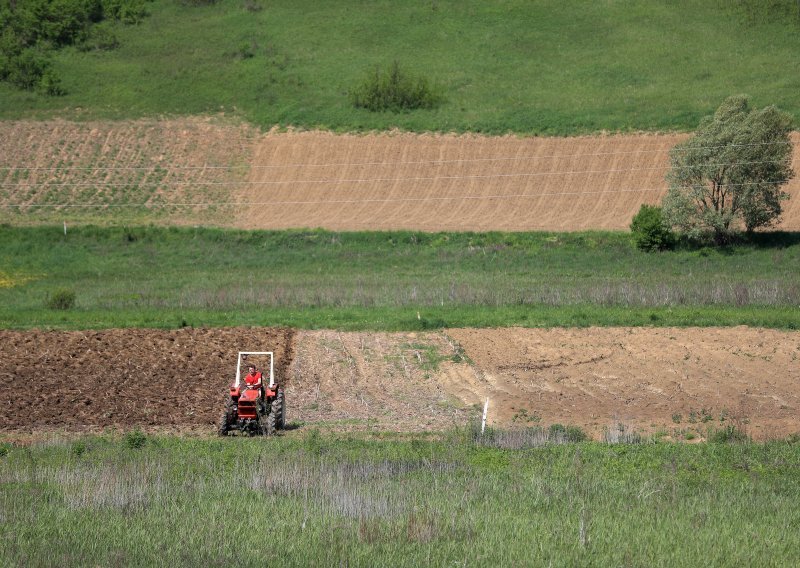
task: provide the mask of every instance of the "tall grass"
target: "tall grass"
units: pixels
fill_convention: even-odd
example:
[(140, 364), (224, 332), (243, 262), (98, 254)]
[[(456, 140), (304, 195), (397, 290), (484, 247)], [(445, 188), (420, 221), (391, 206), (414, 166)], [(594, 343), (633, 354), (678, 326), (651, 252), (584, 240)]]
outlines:
[(0, 511), (6, 538), (0, 539), (0, 561), (4, 566), (125, 565), (261, 565), (278, 561), (287, 566), (547, 565), (753, 565), (792, 566), (800, 549), (800, 532), (791, 529), (800, 521), (795, 505), (800, 495), (800, 446), (783, 442), (705, 445), (568, 443), (529, 450), (504, 450), (474, 444), (455, 434), (440, 441), (363, 440), (311, 434), (301, 438), (214, 440), (154, 438), (138, 450), (105, 436), (11, 448), (0, 460)]
[[(196, 7), (172, 0), (157, 0), (146, 5), (151, 15), (135, 26), (109, 25), (119, 44), (115, 50), (83, 52), (71, 47), (59, 52), (53, 63), (67, 94), (59, 99), (0, 85), (0, 118), (122, 118), (223, 112), (240, 116), (266, 128), (274, 124), (345, 130), (401, 129), (498, 133), (570, 134), (600, 131), (692, 129), (732, 93), (748, 92), (757, 106), (775, 104), (797, 116), (800, 111), (800, 75), (793, 72), (800, 47), (796, 2), (789, 0), (752, 1), (702, 0), (599, 2), (592, 0), (512, 0), (499, 5), (481, 0), (384, 2), (281, 0), (267, 2), (223, 0)], [(352, 107), (347, 92), (362, 79), (364, 71), (394, 60), (410, 63), (409, 71), (442, 87), (443, 105), (407, 113), (377, 112)]]
[[(189, 324), (280, 323), (310, 327), (340, 326), (349, 328), (414, 329), (452, 325), (608, 325), (612, 323), (642, 325), (726, 325), (747, 324), (786, 327), (797, 326), (800, 300), (800, 244), (796, 234), (764, 235), (725, 249), (687, 249), (651, 255), (637, 250), (626, 233), (426, 233), (394, 232), (334, 233), (323, 231), (250, 231), (143, 227), (121, 228), (82, 227), (71, 229), (65, 238), (61, 227), (0, 227), (0, 278), (0, 325), (18, 327), (43, 325), (90, 326), (138, 325), (175, 326), (184, 320)], [(62, 313), (44, 310), (47, 298), (60, 288), (75, 290), (74, 309)]]

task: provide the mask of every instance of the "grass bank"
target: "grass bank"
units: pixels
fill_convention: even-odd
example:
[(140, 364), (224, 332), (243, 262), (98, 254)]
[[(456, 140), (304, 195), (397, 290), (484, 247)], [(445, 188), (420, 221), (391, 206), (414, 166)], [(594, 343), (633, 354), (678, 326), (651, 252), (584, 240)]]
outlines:
[[(53, 68), (63, 79), (64, 97), (50, 97), (0, 84), (0, 119), (55, 117), (84, 119), (220, 113), (238, 116), (266, 128), (274, 124), (353, 131), (399, 128), (415, 131), (509, 132), (564, 135), (601, 131), (692, 129), (728, 95), (747, 92), (758, 107), (774, 103), (800, 117), (798, 6), (793, 0), (762, 2), (710, 0), (599, 2), (592, 1), (514, 0), (499, 5), (478, 0), (389, 2), (319, 2), (312, 0), (185, 2), (159, 0), (146, 4), (151, 14), (138, 25), (104, 24), (120, 41), (117, 49), (83, 52), (74, 47), (58, 51)], [(386, 67), (396, 60), (413, 75), (428, 78), (445, 101), (436, 108), (403, 113), (375, 112), (352, 107), (348, 93), (378, 66)]]
[(503, 450), (475, 445), (457, 433), (438, 441), (415, 439), (361, 440), (310, 433), (301, 438), (209, 440), (128, 435), (122, 439), (102, 436), (43, 443), (26, 447), (0, 445), (0, 513), (3, 517), (5, 538), (0, 539), (0, 561), (4, 566), (125, 565), (194, 565), (259, 566), (278, 556), (286, 566), (349, 565), (354, 566), (487, 565), (696, 565), (700, 553), (705, 566), (758, 565), (793, 566), (800, 548), (800, 516), (795, 505), (800, 495), (800, 445), (787, 442), (685, 445), (667, 443), (631, 444), (571, 443), (526, 450)]
[[(764, 234), (749, 242), (721, 249), (691, 248), (653, 255), (636, 250), (626, 233), (424, 233), (404, 232), (252, 231), (148, 227), (80, 227), (63, 234), (63, 227), (0, 227), (0, 326), (16, 328), (33, 327), (82, 328), (139, 326), (162, 327), (217, 325), (289, 325), (302, 328), (379, 329), (391, 330), (465, 326), (712, 325), (751, 325), (794, 329), (800, 322), (800, 242), (796, 234)], [(63, 288), (75, 293), (75, 306), (66, 310), (49, 309), (46, 301)]]

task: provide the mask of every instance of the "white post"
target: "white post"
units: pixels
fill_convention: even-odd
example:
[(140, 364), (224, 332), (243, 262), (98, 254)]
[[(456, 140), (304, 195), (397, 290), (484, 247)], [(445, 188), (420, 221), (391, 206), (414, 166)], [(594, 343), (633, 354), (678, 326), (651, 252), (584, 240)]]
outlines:
[(274, 357), (273, 353), (270, 353), (270, 382), (269, 386), (271, 390), (274, 386)]
[(67, 234), (67, 226), (66, 221), (63, 222), (64, 233), (65, 237)]
[(489, 402), (489, 398), (487, 396), (484, 406), (482, 420), (481, 434), (483, 434), (485, 430), (487, 415)]

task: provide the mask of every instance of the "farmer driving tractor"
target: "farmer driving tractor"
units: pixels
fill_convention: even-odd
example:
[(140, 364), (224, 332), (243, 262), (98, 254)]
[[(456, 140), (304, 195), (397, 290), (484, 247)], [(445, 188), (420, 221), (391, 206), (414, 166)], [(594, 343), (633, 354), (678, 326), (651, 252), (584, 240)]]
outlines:
[(250, 363), (248, 366), (248, 373), (245, 377), (245, 381), (248, 388), (257, 388), (261, 389), (262, 385), (262, 374), (256, 368), (255, 364)]

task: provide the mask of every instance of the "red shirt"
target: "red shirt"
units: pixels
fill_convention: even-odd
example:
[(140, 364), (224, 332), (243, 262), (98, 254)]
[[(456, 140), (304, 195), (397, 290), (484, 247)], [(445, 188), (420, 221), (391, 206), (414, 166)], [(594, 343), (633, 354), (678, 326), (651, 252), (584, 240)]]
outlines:
[(248, 373), (245, 377), (246, 384), (249, 386), (257, 386), (261, 385), (262, 375), (259, 371), (254, 374)]

